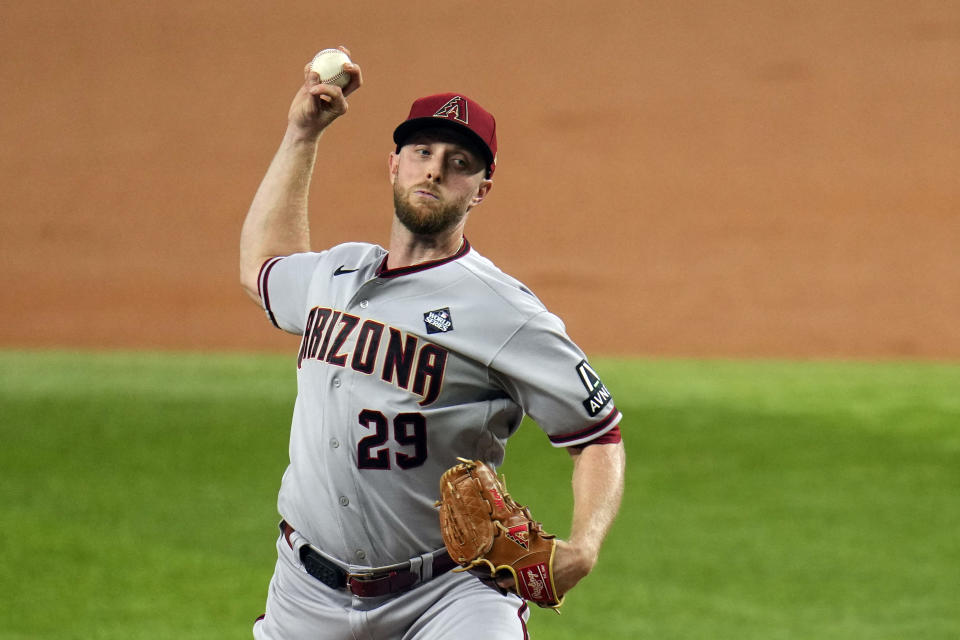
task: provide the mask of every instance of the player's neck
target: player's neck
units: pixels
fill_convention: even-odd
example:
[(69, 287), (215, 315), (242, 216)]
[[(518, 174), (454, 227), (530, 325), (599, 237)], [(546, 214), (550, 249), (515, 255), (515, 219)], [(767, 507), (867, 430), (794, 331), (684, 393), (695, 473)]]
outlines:
[(463, 244), (463, 225), (459, 225), (448, 231), (437, 234), (425, 235), (413, 234), (401, 224), (398, 220), (394, 219), (387, 256), (387, 269), (395, 269), (446, 258), (452, 256), (460, 250)]

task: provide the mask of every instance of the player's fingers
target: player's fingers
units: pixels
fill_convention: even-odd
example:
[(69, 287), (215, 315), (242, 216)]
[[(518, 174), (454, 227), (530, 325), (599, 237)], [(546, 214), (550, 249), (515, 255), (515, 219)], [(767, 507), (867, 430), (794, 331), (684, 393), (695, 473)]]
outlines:
[(311, 70), (311, 63), (309, 62), (305, 65), (304, 70), (305, 86), (311, 87), (320, 83), (320, 79), (319, 75), (315, 72)]
[(342, 93), (346, 96), (349, 95), (361, 87), (362, 83), (362, 72), (359, 65), (352, 63), (345, 63), (343, 66), (344, 71), (349, 75), (350, 79), (344, 88)]
[(308, 91), (315, 99), (319, 108), (336, 116), (344, 114), (347, 109), (347, 103), (341, 90), (338, 86), (330, 84), (319, 83), (309, 87)]
[(308, 89), (309, 93), (328, 102), (332, 99), (342, 98), (342, 91), (338, 86), (331, 84), (326, 84), (319, 82), (319, 76), (316, 84), (312, 84)]
[(503, 589), (507, 589), (508, 590), (512, 589), (515, 585), (515, 580), (512, 577), (508, 578), (500, 578), (496, 579), (497, 585)]
[(495, 579), (497, 585), (503, 589), (509, 590), (513, 588), (516, 583), (514, 577), (508, 572), (504, 570), (498, 573)]

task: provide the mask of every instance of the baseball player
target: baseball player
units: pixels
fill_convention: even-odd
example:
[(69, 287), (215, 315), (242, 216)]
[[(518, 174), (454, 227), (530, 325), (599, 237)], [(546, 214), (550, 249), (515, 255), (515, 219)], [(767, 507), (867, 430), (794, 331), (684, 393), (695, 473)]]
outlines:
[(281, 517), (277, 564), (267, 594), (266, 613), (253, 626), (258, 639), (340, 638), (363, 639), (527, 639), (527, 602), (499, 587), (510, 586), (510, 577), (486, 584), (469, 572), (450, 572), (455, 565), (445, 551), (435, 507), (440, 476), (461, 457), (502, 464), (506, 443), (526, 413), (536, 421), (556, 447), (566, 447), (572, 455), (574, 512), (569, 540), (557, 542), (553, 567), (557, 593), (566, 593), (595, 566), (602, 541), (619, 507), (625, 462), (615, 402), (564, 327), (524, 285), (499, 270), (472, 247), (463, 234), (467, 217), (492, 190), (498, 140), (493, 116), (464, 94), (439, 94), (418, 99), (396, 129), (387, 167), (395, 201), (388, 248), (357, 242), (311, 253), (306, 202), (319, 141), (325, 129), (348, 110), (346, 98), (363, 84), (359, 65), (344, 65), (352, 80), (344, 89), (323, 83), (309, 70), (290, 107), (286, 134), (253, 200), (241, 233), (241, 283), (277, 328), (302, 336), (296, 361), (298, 385), (289, 445), (289, 460), (277, 501)]

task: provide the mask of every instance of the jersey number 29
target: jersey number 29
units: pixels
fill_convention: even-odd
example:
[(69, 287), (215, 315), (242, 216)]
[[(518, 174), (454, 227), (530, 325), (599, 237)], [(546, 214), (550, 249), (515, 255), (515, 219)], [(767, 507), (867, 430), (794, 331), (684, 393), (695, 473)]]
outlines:
[[(365, 409), (359, 415), (359, 424), (375, 432), (359, 440), (357, 464), (360, 469), (391, 469), (391, 452), (389, 446), (385, 446), (389, 437), (389, 422), (386, 416), (379, 411)], [(403, 452), (395, 452), (393, 456), (398, 467), (402, 469), (410, 469), (422, 465), (427, 457), (426, 419), (421, 413), (400, 413), (393, 419), (393, 440), (402, 447), (413, 446), (413, 455)]]

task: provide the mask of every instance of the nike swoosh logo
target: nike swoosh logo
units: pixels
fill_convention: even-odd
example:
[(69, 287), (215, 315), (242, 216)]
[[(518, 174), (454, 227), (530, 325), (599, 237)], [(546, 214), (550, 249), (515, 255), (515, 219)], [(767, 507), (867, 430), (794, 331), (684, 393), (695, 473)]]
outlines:
[(359, 269), (345, 269), (343, 264), (334, 271), (333, 276), (337, 276), (349, 273), (355, 272)]

